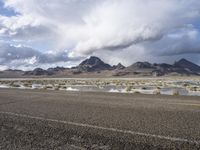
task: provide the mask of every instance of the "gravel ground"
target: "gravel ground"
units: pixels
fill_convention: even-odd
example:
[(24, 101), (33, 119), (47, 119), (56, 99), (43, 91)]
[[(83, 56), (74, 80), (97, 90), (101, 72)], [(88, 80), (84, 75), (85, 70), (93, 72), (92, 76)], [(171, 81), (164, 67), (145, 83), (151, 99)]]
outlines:
[[(104, 133), (99, 131), (88, 131), (87, 129), (70, 127), (45, 121), (38, 121), (29, 119), (25, 119), (11, 116), (4, 115), (0, 115), (0, 149), (7, 150), (7, 149), (12, 150), (43, 149), (41, 150), (57, 149), (64, 150), (62, 149), (69, 150), (85, 150), (89, 149), (94, 150), (118, 150), (147, 149), (145, 150), (152, 149), (169, 149), (169, 147), (163, 147), (159, 145), (153, 145), (141, 142), (132, 142), (130, 137), (124, 135), (108, 133)], [(175, 145), (171, 145), (170, 150), (173, 146), (175, 149)], [(186, 145), (181, 145), (187, 147), (187, 143)], [(124, 139), (125, 136), (128, 139)]]
[[(165, 96), (157, 96), (108, 93), (93, 93), (50, 91), (28, 90), (4, 89), (0, 89), (0, 149), (7, 150), (12, 150), (17, 149), (21, 150), (34, 149), (56, 149), (79, 150), (89, 149), (100, 150), (112, 150), (153, 149), (200, 149), (200, 102), (199, 97)], [(78, 124), (71, 124), (68, 122), (76, 123)], [(136, 133), (144, 133), (142, 134), (134, 134)]]

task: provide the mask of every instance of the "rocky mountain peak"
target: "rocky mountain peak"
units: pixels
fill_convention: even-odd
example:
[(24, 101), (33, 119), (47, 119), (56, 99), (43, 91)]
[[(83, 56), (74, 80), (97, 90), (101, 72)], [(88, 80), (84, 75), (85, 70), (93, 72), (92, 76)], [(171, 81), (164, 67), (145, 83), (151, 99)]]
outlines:
[(147, 68), (151, 69), (153, 67), (151, 63), (147, 62), (137, 62), (132, 65), (131, 66), (132, 68), (141, 69), (149, 69)]
[(91, 56), (91, 57), (85, 60), (79, 64), (78, 69), (80, 71), (86, 72), (99, 71), (104, 70), (108, 70), (112, 68), (109, 64), (104, 63), (100, 58), (93, 56)]
[(175, 68), (176, 67), (179, 67), (190, 70), (190, 71), (195, 72), (200, 72), (200, 66), (197, 65), (183, 58), (183, 59), (180, 60), (174, 63)]
[(117, 63), (119, 64), (113, 66), (114, 69), (121, 70), (125, 68), (126, 67), (121, 64), (121, 63)]

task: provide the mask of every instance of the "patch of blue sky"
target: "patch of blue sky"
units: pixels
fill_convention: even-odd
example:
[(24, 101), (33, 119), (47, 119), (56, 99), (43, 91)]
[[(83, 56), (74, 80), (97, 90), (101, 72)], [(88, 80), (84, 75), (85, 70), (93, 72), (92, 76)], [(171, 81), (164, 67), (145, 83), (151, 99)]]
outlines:
[(0, 15), (9, 17), (12, 16), (16, 16), (18, 13), (14, 11), (14, 10), (10, 8), (6, 8), (4, 5), (4, 2), (1, 0), (0, 1)]

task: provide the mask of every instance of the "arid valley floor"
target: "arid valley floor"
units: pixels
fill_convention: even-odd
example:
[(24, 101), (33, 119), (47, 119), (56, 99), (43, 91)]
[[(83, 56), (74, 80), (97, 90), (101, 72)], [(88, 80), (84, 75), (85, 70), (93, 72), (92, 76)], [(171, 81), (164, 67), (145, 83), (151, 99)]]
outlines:
[(196, 96), (143, 95), (143, 94), (123, 93), (91, 92), (43, 90), (17, 89), (2, 89), (0, 91), (0, 149), (61, 149), (74, 150), (95, 149), (101, 150), (118, 149), (120, 150), (127, 149), (200, 149), (200, 98)]

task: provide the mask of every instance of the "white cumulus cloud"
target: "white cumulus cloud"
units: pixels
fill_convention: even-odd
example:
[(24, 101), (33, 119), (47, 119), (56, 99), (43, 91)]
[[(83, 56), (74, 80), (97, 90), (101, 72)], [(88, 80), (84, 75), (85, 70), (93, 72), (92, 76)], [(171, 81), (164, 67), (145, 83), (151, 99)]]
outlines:
[[(27, 43), (36, 49), (42, 49), (45, 47), (44, 51), (49, 49), (59, 51), (59, 53), (63, 51), (71, 57), (96, 54), (103, 57), (105, 59), (112, 59), (105, 54), (113, 53), (117, 60), (117, 54), (123, 56), (122, 61), (129, 57), (134, 58), (139, 58), (143, 60), (147, 59), (148, 57), (153, 59), (158, 56), (165, 58), (164, 57), (173, 55), (194, 54), (200, 54), (200, 31), (199, 27), (200, 15), (200, 1), (196, 0), (127, 0), (125, 1), (117, 0), (43, 0), (4, 0), (5, 8), (12, 9), (18, 14), (12, 16), (0, 15), (0, 39), (13, 42), (17, 41), (23, 44), (27, 44)], [(47, 57), (52, 61), (53, 57)], [(137, 57), (134, 56), (137, 51)]]

